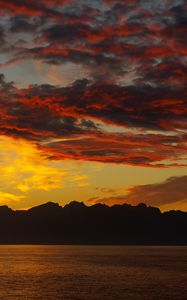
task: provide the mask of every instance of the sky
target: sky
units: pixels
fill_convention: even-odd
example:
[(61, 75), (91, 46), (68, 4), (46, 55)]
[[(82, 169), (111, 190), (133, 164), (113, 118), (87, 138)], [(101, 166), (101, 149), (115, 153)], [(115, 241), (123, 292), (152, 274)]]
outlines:
[(57, 202), (63, 206), (73, 200), (83, 201), (88, 205), (100, 202), (109, 205), (127, 203), (134, 205), (141, 202), (158, 207), (163, 211), (174, 209), (187, 210), (187, 29), (187, 2), (182, 0), (127, 0), (123, 1), (111, 0), (0, 0), (0, 191), (0, 205), (7, 205), (14, 209), (25, 209), (49, 201)]

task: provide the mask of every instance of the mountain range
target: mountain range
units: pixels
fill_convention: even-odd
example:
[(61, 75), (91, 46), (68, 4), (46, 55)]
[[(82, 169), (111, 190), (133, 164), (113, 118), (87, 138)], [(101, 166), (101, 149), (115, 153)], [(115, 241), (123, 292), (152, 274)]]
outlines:
[(124, 244), (160, 245), (187, 245), (187, 212), (177, 211), (171, 211), (162, 213), (158, 208), (149, 206), (142, 203), (134, 206), (128, 204), (109, 206), (102, 204), (96, 204), (91, 206), (87, 206), (82, 202), (73, 201), (62, 208), (58, 203), (49, 202), (26, 210), (13, 210), (6, 206), (0, 206), (0, 244), (93, 244), (104, 245)]

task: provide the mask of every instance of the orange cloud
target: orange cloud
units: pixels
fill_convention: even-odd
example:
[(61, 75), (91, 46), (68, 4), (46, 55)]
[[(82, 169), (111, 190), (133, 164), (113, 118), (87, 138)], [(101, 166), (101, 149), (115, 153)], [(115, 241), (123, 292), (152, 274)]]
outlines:
[(179, 202), (181, 205), (185, 203), (187, 199), (187, 176), (172, 177), (167, 179), (166, 181), (152, 184), (133, 186), (124, 192), (124, 194), (106, 197), (107, 198), (99, 198), (95, 197), (89, 199), (88, 201), (94, 203), (102, 203), (110, 205), (125, 203), (132, 204), (137, 204), (141, 202), (145, 203), (149, 205), (153, 205), (161, 207), (168, 206)]

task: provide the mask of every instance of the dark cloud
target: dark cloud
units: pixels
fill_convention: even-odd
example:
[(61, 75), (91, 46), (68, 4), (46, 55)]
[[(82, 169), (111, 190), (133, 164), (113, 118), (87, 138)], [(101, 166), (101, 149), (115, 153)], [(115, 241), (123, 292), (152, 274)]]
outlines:
[[(154, 1), (93, 1), (49, 0), (45, 1), (9, 0), (5, 2), (0, 0), (2, 16), (7, 18), (2, 23), (0, 31), (1, 53), (8, 56), (6, 66), (28, 60), (57, 66), (71, 65), (75, 66), (74, 72), (78, 79), (69, 86), (41, 85), (33, 85), (23, 88), (18, 88), (12, 83), (8, 83), (1, 75), (0, 100), (0, 133), (33, 140), (54, 159), (72, 158), (117, 163), (126, 163), (136, 165), (156, 166), (183, 165), (182, 159), (186, 151), (187, 101), (186, 74), (187, 54), (186, 31), (186, 5), (184, 1)], [(110, 132), (109, 126), (117, 126), (124, 133)], [(20, 36), (25, 38), (25, 43), (19, 43)], [(76, 71), (76, 66), (81, 66), (81, 73)]]
[[(186, 106), (186, 98), (187, 94), (186, 87), (178, 87), (169, 86), (152, 87), (151, 85), (127, 86), (122, 86), (114, 84), (96, 83), (90, 83), (86, 79), (74, 82), (71, 86), (65, 87), (57, 87), (50, 85), (36, 85), (27, 89), (18, 90), (17, 100), (20, 105), (36, 109), (40, 107), (47, 108), (52, 111), (56, 110), (57, 113), (62, 116), (67, 115), (73, 117), (87, 117), (97, 119), (109, 124), (131, 127), (142, 129), (173, 130), (186, 128), (186, 119), (187, 115)], [(23, 107), (19, 110), (22, 111)]]
[(5, 36), (3, 27), (0, 27), (0, 40), (1, 44), (5, 42)]
[[(186, 31), (186, 15), (185, 2), (181, 2), (177, 5), (174, 0), (170, 1), (155, 1), (150, 3), (147, 1), (127, 1), (123, 2), (115, 1), (96, 1), (94, 6), (89, 2), (81, 1), (78, 3), (75, 1), (25, 1), (8, 0), (3, 6), (2, 10), (9, 14), (15, 15), (9, 21), (10, 28), (13, 32), (28, 31), (33, 35), (33, 47), (17, 47), (13, 53), (14, 59), (26, 60), (31, 59), (39, 60), (46, 63), (60, 65), (69, 62), (76, 64), (80, 64), (89, 69), (94, 79), (116, 81), (121, 76), (130, 76), (132, 71), (132, 66), (134, 65), (132, 80), (136, 83), (142, 81), (145, 85), (147, 82), (154, 84), (157, 76), (157, 65), (162, 65), (167, 61), (167, 70), (168, 74), (172, 73), (172, 84), (176, 81), (178, 74), (183, 72), (187, 50), (187, 46), (185, 41)], [(159, 77), (156, 84), (163, 84), (162, 78), (163, 74)], [(173, 62), (177, 67), (177, 73), (173, 69)], [(148, 74), (145, 70), (153, 70)]]
[(7, 0), (6, 2), (2, 0), (0, 0), (1, 10), (1, 14), (6, 13), (7, 13), (15, 15), (20, 14), (24, 14), (32, 17), (33, 16), (43, 15), (53, 17), (60, 17), (60, 13), (55, 9), (54, 5), (55, 3), (57, 4), (64, 5), (70, 2), (71, 1), (65, 0), (56, 1), (46, 0), (41, 0), (39, 1), (35, 0), (29, 1), (31, 0)]
[(14, 33), (25, 32), (31, 32), (31, 33), (35, 30), (36, 30), (38, 26), (37, 27), (38, 20), (35, 18), (31, 19), (33, 20), (27, 18), (25, 15), (17, 15), (13, 17), (12, 17), (10, 21), (10, 26), (9, 30)]
[[(135, 165), (153, 166), (184, 165), (178, 161), (186, 152), (186, 117), (184, 91), (171, 89), (166, 98), (164, 89), (153, 88), (149, 86), (131, 87), (103, 84), (94, 84), (85, 79), (76, 81), (70, 87), (60, 87), (49, 85), (36, 85), (23, 89), (18, 89), (11, 83), (6, 82), (3, 75), (1, 75), (0, 101), (1, 109), (0, 134), (29, 139), (35, 141), (41, 149), (55, 159), (62, 159), (67, 158), (89, 160), (112, 163), (123, 163)], [(107, 132), (107, 124), (124, 127), (124, 133), (117, 133)], [(134, 128), (134, 131), (125, 133), (125, 128)], [(155, 134), (149, 133), (150, 130), (156, 130)], [(105, 124), (106, 130), (101, 125), (101, 121)], [(164, 159), (170, 162), (164, 163)]]
[(116, 204), (124, 203), (137, 204), (143, 202), (149, 205), (157, 205), (161, 206), (165, 205), (172, 204), (179, 202), (187, 202), (187, 176), (182, 176), (180, 177), (173, 177), (169, 178), (165, 181), (160, 183), (143, 185), (138, 186), (134, 186), (128, 190), (128, 194), (124, 195), (120, 195), (108, 197), (102, 199), (96, 198), (90, 199), (91, 202), (98, 203), (103, 203), (111, 205)]

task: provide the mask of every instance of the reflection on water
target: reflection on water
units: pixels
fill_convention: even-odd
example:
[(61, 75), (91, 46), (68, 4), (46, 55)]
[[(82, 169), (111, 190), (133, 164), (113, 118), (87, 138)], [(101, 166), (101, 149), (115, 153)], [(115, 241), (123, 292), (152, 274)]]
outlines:
[(119, 246), (0, 246), (0, 300), (36, 299), (65, 300), (119, 300), (123, 299), (160, 300), (187, 300), (187, 247), (163, 247)]

